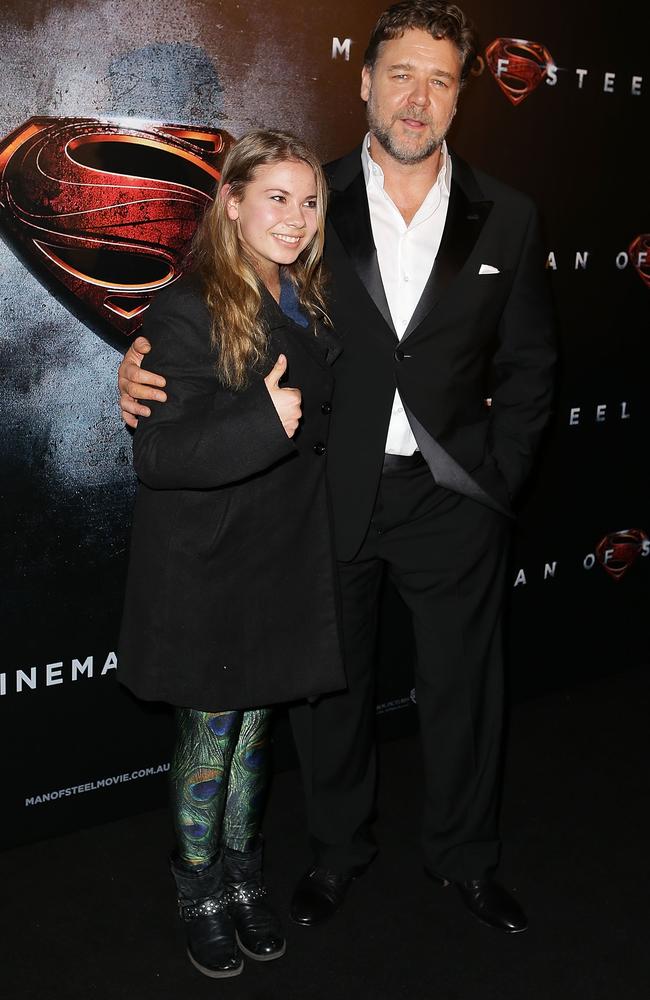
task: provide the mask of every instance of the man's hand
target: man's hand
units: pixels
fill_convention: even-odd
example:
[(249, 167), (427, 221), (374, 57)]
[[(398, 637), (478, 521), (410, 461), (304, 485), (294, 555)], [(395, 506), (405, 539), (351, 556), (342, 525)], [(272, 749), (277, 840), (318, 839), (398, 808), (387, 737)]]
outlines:
[(301, 391), (296, 388), (279, 388), (278, 383), (287, 369), (287, 360), (285, 355), (280, 354), (273, 368), (264, 380), (266, 387), (286, 433), (289, 438), (293, 437), (298, 427), (302, 415), (301, 406)]
[(139, 416), (149, 417), (151, 413), (150, 407), (138, 403), (137, 399), (144, 399), (165, 402), (167, 398), (166, 393), (159, 390), (166, 385), (166, 380), (157, 374), (142, 370), (141, 366), (144, 356), (150, 352), (152, 344), (144, 337), (139, 335), (130, 346), (118, 369), (118, 385), (120, 393), (120, 405), (122, 418), (127, 425), (133, 428), (137, 427)]

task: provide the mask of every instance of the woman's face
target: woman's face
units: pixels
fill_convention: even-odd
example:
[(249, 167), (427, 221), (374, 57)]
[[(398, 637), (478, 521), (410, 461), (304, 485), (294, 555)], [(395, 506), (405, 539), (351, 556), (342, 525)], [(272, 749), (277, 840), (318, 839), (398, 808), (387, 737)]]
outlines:
[(259, 166), (240, 197), (230, 196), (225, 192), (227, 213), (231, 220), (236, 221), (239, 239), (256, 260), (260, 275), (266, 284), (277, 284), (279, 267), (293, 263), (312, 240), (317, 230), (317, 188), (313, 169), (302, 161), (288, 160)]

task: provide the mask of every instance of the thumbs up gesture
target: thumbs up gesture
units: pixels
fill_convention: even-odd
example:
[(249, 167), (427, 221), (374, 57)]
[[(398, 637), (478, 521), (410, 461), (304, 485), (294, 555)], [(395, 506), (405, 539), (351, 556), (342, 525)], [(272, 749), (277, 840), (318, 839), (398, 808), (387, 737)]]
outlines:
[(297, 430), (302, 414), (301, 405), (302, 395), (300, 390), (296, 388), (280, 388), (278, 384), (287, 369), (287, 360), (285, 354), (280, 354), (274, 366), (264, 380), (268, 392), (288, 437), (292, 438)]

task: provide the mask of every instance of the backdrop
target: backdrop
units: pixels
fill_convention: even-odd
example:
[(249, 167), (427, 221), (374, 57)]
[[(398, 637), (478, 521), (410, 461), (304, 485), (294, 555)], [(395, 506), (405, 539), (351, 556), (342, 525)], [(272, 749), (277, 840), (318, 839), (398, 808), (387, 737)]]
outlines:
[[(5, 0), (0, 122), (0, 257), (1, 267), (3, 602), (5, 647), (0, 674), (4, 846), (98, 822), (164, 801), (171, 735), (168, 710), (139, 704), (116, 684), (116, 647), (134, 479), (130, 466), (130, 438), (117, 416), (115, 376), (117, 363), (155, 291), (173, 279), (178, 258), (214, 185), (227, 144), (252, 126), (284, 126), (306, 137), (326, 160), (349, 151), (364, 134), (364, 108), (357, 94), (363, 47), (382, 3), (315, 0), (307, 5), (269, 0), (192, 0), (127, 2), (123, 0)], [(546, 227), (549, 275), (557, 300), (563, 360), (554, 423), (519, 521), (511, 574), (510, 687), (516, 699), (647, 661), (648, 554), (647, 403), (650, 226), (642, 138), (647, 126), (649, 80), (643, 78), (646, 49), (641, 0), (627, 4), (625, 23), (601, 0), (465, 1), (480, 33), (483, 70), (464, 91), (450, 142), (462, 156), (536, 198)], [(389, 592), (379, 655), (378, 723), (383, 736), (407, 731), (415, 722), (410, 625), (396, 596)], [(276, 741), (278, 767), (291, 763), (287, 725), (279, 722)]]

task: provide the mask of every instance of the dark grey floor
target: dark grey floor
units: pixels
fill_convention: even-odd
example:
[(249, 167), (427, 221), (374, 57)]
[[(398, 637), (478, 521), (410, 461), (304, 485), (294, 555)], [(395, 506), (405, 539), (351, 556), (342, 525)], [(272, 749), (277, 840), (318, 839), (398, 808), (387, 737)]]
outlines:
[(381, 853), (370, 871), (356, 884), (343, 910), (331, 924), (310, 931), (289, 925), (286, 909), (292, 884), (308, 861), (297, 772), (277, 777), (267, 817), (268, 881), (287, 924), (288, 950), (284, 959), (264, 965), (248, 962), (241, 977), (221, 982), (204, 979), (186, 961), (165, 862), (171, 838), (166, 814), (160, 811), (0, 854), (2, 913), (0, 995), (5, 1000), (121, 1000), (190, 1000), (212, 997), (252, 1000), (558, 1000), (646, 1000), (650, 994), (649, 892), (650, 793), (650, 672), (636, 671), (516, 707), (513, 713), (503, 811), (505, 846), (501, 877), (527, 903), (530, 931), (509, 939), (475, 922), (464, 912), (454, 891), (431, 884), (422, 874), (418, 849), (420, 767), (415, 739), (383, 745), (379, 830)]

